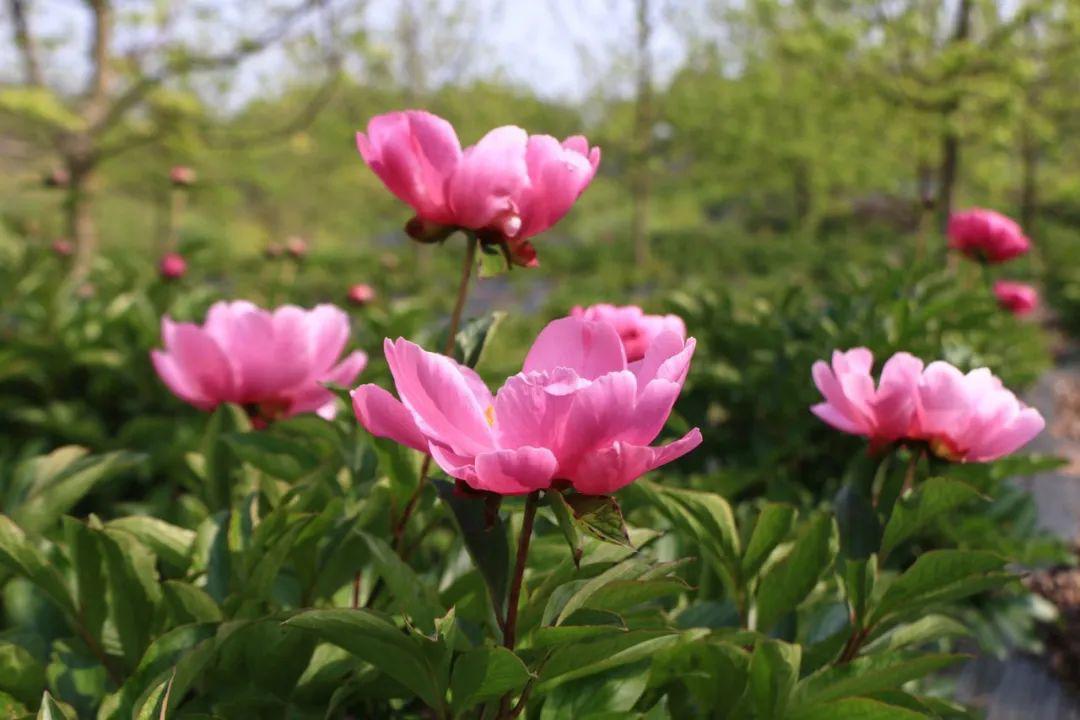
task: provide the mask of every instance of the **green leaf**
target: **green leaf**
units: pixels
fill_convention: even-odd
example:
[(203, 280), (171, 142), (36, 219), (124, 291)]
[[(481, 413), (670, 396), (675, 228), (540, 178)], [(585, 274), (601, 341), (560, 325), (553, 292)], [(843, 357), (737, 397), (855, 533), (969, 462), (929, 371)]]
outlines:
[[(484, 350), (494, 335), (499, 325), (506, 316), (506, 312), (496, 311), (481, 317), (469, 320), (458, 332), (455, 338), (455, 356), (462, 364), (474, 369), (482, 358)], [(499, 261), (504, 262), (500, 256)]]
[(233, 483), (234, 458), (230, 445), (225, 442), (226, 435), (251, 431), (250, 421), (243, 409), (233, 404), (222, 404), (213, 413), (207, 423), (200, 445), (203, 477), (206, 483), (206, 493), (207, 503), (211, 510), (218, 510), (228, 507)]
[(921, 713), (875, 700), (863, 698), (848, 698), (804, 708), (797, 708), (787, 715), (787, 720), (924, 720), (926, 716)]
[(40, 708), (37, 716), (37, 720), (76, 720), (75, 716), (65, 711), (63, 707), (50, 695), (48, 691), (45, 691), (42, 698)]
[(686, 583), (677, 577), (647, 580), (615, 580), (597, 590), (584, 606), (596, 610), (619, 611), (660, 598), (684, 593), (690, 589)]
[(391, 592), (401, 605), (401, 609), (422, 632), (430, 636), (435, 633), (435, 619), (444, 615), (446, 611), (441, 605), (433, 588), (419, 578), (411, 568), (381, 538), (362, 532), (377, 570)]
[(5, 642), (0, 642), (0, 692), (7, 694), (25, 705), (32, 705), (41, 695), (45, 688), (46, 683), (45, 670), (27, 650), (19, 646)]
[(185, 571), (190, 564), (193, 547), (196, 535), (194, 531), (176, 526), (159, 519), (147, 516), (130, 516), (108, 521), (106, 527), (124, 531), (132, 535), (164, 561), (175, 568)]
[(51, 527), (60, 516), (67, 512), (97, 485), (115, 475), (135, 467), (145, 459), (144, 455), (121, 451), (98, 456), (86, 456), (84, 448), (66, 447), (54, 451), (50, 455), (31, 461), (34, 477), (29, 496), (12, 513), (12, 519), (29, 532), (39, 532)]
[(999, 584), (1002, 580), (998, 572), (1004, 567), (1004, 559), (991, 552), (946, 549), (926, 552), (918, 558), (912, 566), (888, 586), (871, 616), (870, 624), (874, 625), (893, 612), (915, 612), (932, 602), (949, 600), (976, 593)]
[(561, 587), (553, 594), (545, 610), (542, 624), (546, 625), (550, 623), (561, 625), (576, 611), (585, 607), (591, 597), (610, 583), (619, 580), (636, 579), (649, 569), (642, 563), (630, 560), (618, 564), (598, 575), (585, 581), (569, 583)]
[(895, 505), (886, 526), (881, 546), (881, 555), (885, 556), (901, 543), (914, 535), (938, 517), (961, 505), (982, 497), (978, 490), (963, 482), (952, 479), (936, 477), (927, 480), (909, 495), (899, 500)]
[(637, 717), (631, 711), (649, 685), (651, 661), (645, 660), (610, 670), (600, 676), (590, 676), (559, 685), (546, 695), (539, 720), (560, 720), (567, 718), (598, 720), (602, 718), (618, 718)]
[(98, 533), (86, 524), (70, 517), (62, 517), (62, 524), (71, 564), (74, 570), (76, 585), (75, 587), (79, 620), (86, 631), (96, 640), (100, 641), (103, 627), (108, 616), (107, 595), (107, 582), (103, 551), (98, 538)]
[(221, 610), (211, 597), (202, 589), (182, 581), (169, 580), (162, 583), (163, 598), (176, 624), (218, 622), (223, 619)]
[(967, 656), (946, 654), (930, 654), (909, 658), (894, 653), (859, 658), (845, 664), (825, 669), (803, 680), (797, 692), (799, 706), (826, 703), (840, 698), (864, 695), (882, 691), (899, 689), (907, 682), (918, 679), (965, 660)]
[(498, 512), (490, 516), (483, 500), (456, 494), (453, 484), (436, 479), (435, 486), (443, 503), (450, 507), (461, 533), (466, 549), (484, 580), (489, 592), (489, 596), (498, 617), (503, 615), (510, 573), (510, 553), (507, 529)]
[(574, 513), (563, 494), (555, 489), (545, 493), (545, 498), (554, 515), (571, 551), (571, 556), (575, 566), (579, 568), (583, 552), (582, 539), (574, 520)]
[(157, 577), (155, 556), (143, 546), (124, 532), (113, 530), (105, 530), (98, 533), (108, 574), (108, 597), (111, 620), (116, 628), (124, 655), (130, 667), (135, 667), (149, 644), (157, 605), (161, 598), (161, 591)]
[(788, 644), (777, 640), (762, 639), (757, 642), (750, 660), (749, 673), (749, 696), (756, 713), (755, 717), (761, 720), (778, 720), (784, 718), (790, 697), (796, 685), (801, 661), (801, 646)]
[(876, 574), (877, 562), (875, 556), (871, 556), (868, 560), (843, 560), (841, 568), (844, 588), (851, 612), (856, 622), (856, 626), (860, 628), (864, 626), (867, 607), (876, 582)]
[(846, 558), (853, 560), (865, 560), (878, 550), (881, 539), (881, 527), (874, 507), (854, 483), (846, 483), (837, 493), (834, 499), (834, 507), (839, 533), (841, 554)]
[(537, 686), (539, 693), (545, 693), (564, 683), (648, 658), (664, 648), (680, 642), (680, 635), (661, 629), (644, 629), (600, 637), (570, 645), (561, 646), (554, 650), (540, 672), (540, 681)]
[(530, 673), (522, 661), (513, 652), (501, 647), (480, 647), (466, 652), (456, 659), (450, 685), (452, 697), (452, 707), (456, 713), (466, 710), (485, 700), (501, 696), (509, 692), (515, 692), (523, 688), (530, 677)]
[(730, 506), (724, 498), (716, 494), (693, 490), (667, 487), (646, 481), (639, 481), (633, 485), (636, 491), (646, 494), (650, 503), (662, 511), (675, 525), (694, 537), (708, 560), (719, 566), (718, 570), (727, 574), (734, 582), (741, 576), (739, 558), (741, 550), (738, 533)]
[(591, 496), (575, 493), (564, 497), (573, 511), (575, 522), (579, 528), (599, 540), (632, 548), (629, 535), (621, 509), (615, 499), (610, 496)]
[(41, 551), (28, 539), (23, 531), (5, 515), (0, 514), (0, 566), (6, 567), (10, 572), (24, 577), (40, 589), (63, 610), (73, 615), (75, 614), (75, 606), (63, 578)]
[(837, 551), (836, 527), (831, 517), (824, 514), (816, 514), (799, 531), (788, 554), (769, 568), (761, 578), (756, 595), (756, 630), (768, 632), (785, 614), (794, 609), (810, 593), (823, 573), (830, 567)]
[(796, 508), (782, 504), (768, 504), (763, 509), (759, 516), (745, 550), (742, 561), (742, 570), (744, 577), (749, 578), (755, 576), (772, 552), (788, 535), (794, 526), (797, 515)]
[(531, 648), (543, 648), (569, 644), (607, 635), (622, 633), (628, 630), (622, 622), (603, 625), (568, 625), (540, 627), (532, 635)]
[(0, 109), (8, 113), (20, 116), (33, 123), (46, 126), (53, 130), (76, 132), (84, 130), (88, 120), (67, 108), (60, 96), (46, 88), (23, 86), (16, 86), (0, 89)]
[(900, 625), (865, 646), (863, 650), (864, 655), (871, 654), (876, 652), (891, 653), (904, 648), (937, 642), (945, 638), (970, 635), (971, 631), (963, 624), (947, 616), (932, 614), (920, 618), (912, 622)]
[(434, 671), (416, 639), (405, 634), (382, 616), (368, 610), (329, 609), (303, 612), (286, 621), (287, 625), (307, 630), (316, 634), (325, 641), (341, 647), (362, 660), (371, 664), (396, 681), (416, 694), (431, 707), (436, 709), (444, 707), (445, 690), (440, 686)]
[(252, 432), (241, 434), (230, 434), (223, 437), (237, 457), (269, 476), (291, 482), (297, 481), (313, 472), (319, 466), (319, 457), (300, 442), (267, 432)]
[(163, 720), (167, 710), (166, 706), (171, 688), (172, 682), (172, 674), (156, 685), (136, 710), (133, 716), (134, 720)]

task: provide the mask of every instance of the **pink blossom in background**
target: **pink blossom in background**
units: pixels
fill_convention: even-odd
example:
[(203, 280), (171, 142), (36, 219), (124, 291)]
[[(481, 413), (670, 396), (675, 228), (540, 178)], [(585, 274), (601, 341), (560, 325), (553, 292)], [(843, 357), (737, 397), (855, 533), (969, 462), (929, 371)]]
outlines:
[(448, 233), (443, 228), (464, 228), (478, 232), (482, 240), (504, 243), (515, 265), (536, 266), (536, 250), (528, 240), (559, 222), (591, 181), (600, 162), (600, 149), (589, 147), (586, 138), (577, 135), (561, 142), (548, 135), (528, 135), (523, 129), (510, 125), (491, 130), (473, 146), (462, 149), (453, 127), (445, 120), (424, 111), (411, 110), (376, 116), (369, 122), (367, 132), (356, 133), (357, 146), (361, 156), (392, 193), (415, 209), (417, 217), (408, 224), (409, 233), (426, 242), (443, 238)]
[(1045, 425), (1038, 411), (1023, 404), (985, 367), (964, 374), (950, 364), (939, 361), (924, 367), (922, 361), (907, 353), (896, 353), (885, 365), (876, 388), (871, 373), (873, 356), (865, 347), (844, 352), (834, 351), (831, 366), (820, 361), (813, 365), (813, 379), (826, 400), (810, 408), (818, 417), (841, 431), (869, 437), (872, 448), (899, 441), (926, 442), (935, 454), (951, 461), (986, 462), (1011, 454), (1035, 437)]
[(606, 322), (614, 326), (623, 344), (628, 362), (634, 362), (643, 358), (647, 349), (655, 337), (665, 331), (669, 331), (684, 339), (686, 335), (686, 328), (682, 319), (675, 315), (647, 315), (640, 307), (631, 305), (623, 306), (602, 303), (586, 307), (576, 306), (571, 311), (571, 316), (593, 321)]
[(187, 270), (187, 263), (183, 256), (175, 252), (165, 253), (159, 263), (159, 273), (162, 278), (169, 280), (179, 279), (185, 275)]
[(366, 365), (367, 357), (363, 352), (352, 352), (339, 361), (350, 335), (348, 315), (332, 305), (320, 305), (309, 311), (289, 304), (268, 312), (246, 301), (216, 302), (209, 310), (204, 324), (176, 323), (166, 316), (161, 320), (164, 349), (151, 351), (156, 372), (176, 396), (200, 409), (211, 410), (223, 402), (244, 405), (258, 425), (283, 417), (312, 412), (331, 419), (336, 412), (335, 396), (320, 383), (328, 382), (350, 386)]
[(1046, 425), (1039, 411), (1022, 403), (987, 368), (980, 368), (965, 374), (946, 362), (938, 361), (926, 366), (916, 387), (917, 407), (915, 437), (926, 441), (938, 456), (954, 461), (971, 462), (987, 462), (1011, 454), (1034, 438)]
[(197, 176), (195, 170), (187, 166), (179, 165), (171, 168), (169, 175), (172, 184), (179, 187), (187, 187), (192, 185), (196, 182)]
[(357, 306), (363, 306), (369, 303), (375, 299), (376, 293), (374, 289), (371, 285), (364, 283), (359, 283), (351, 286), (348, 291), (347, 298), (350, 303)]
[(305, 238), (298, 236), (291, 236), (286, 240), (285, 249), (289, 256), (296, 260), (300, 260), (306, 257), (309, 252), (309, 243)]
[(1000, 263), (1026, 253), (1030, 248), (1030, 242), (1016, 222), (1004, 215), (992, 210), (975, 208), (952, 214), (949, 220), (947, 232), (949, 239), (949, 247), (957, 250), (972, 258), (990, 263)]
[(867, 348), (857, 348), (844, 352), (834, 350), (831, 365), (821, 361), (814, 363), (811, 376), (826, 401), (815, 405), (810, 410), (827, 423), (842, 431), (867, 437), (874, 449), (909, 436), (915, 411), (914, 384), (923, 368), (923, 362), (907, 353), (897, 353), (883, 367), (880, 381), (876, 386), (871, 374), (873, 355)]
[(1004, 280), (999, 280), (994, 283), (993, 290), (998, 302), (1001, 307), (1010, 311), (1017, 315), (1029, 314), (1037, 308), (1039, 303), (1039, 296), (1037, 291), (1033, 286), (1023, 283)]
[(428, 352), (403, 339), (385, 341), (384, 349), (400, 400), (376, 385), (363, 385), (353, 391), (354, 409), (362, 425), (373, 434), (430, 453), (442, 470), (477, 490), (503, 494), (525, 494), (563, 480), (583, 494), (605, 494), (620, 489), (643, 474), (685, 454), (702, 442), (698, 428), (666, 446), (649, 446), (663, 428), (685, 380), (696, 342), (667, 330), (656, 335), (641, 360), (628, 365), (621, 341), (613, 325), (571, 317), (553, 321), (541, 332), (528, 353), (521, 372), (509, 378), (494, 396), (475, 372), (447, 357)]
[(75, 248), (73, 243), (65, 238), (56, 238), (51, 244), (51, 248), (54, 254), (60, 257), (69, 257), (74, 254)]
[(65, 168), (55, 168), (45, 175), (43, 179), (43, 183), (45, 187), (54, 188), (62, 188), (67, 187), (70, 183), (70, 174)]

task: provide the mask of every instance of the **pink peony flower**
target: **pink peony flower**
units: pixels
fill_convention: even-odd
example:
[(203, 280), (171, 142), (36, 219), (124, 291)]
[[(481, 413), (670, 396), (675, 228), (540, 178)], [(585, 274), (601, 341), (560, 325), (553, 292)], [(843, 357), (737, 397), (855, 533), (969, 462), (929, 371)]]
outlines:
[(369, 303), (375, 299), (376, 293), (373, 287), (365, 283), (359, 283), (351, 286), (348, 291), (347, 298), (350, 303), (357, 306), (363, 306)]
[(289, 304), (270, 312), (244, 301), (214, 303), (201, 327), (191, 323), (176, 323), (165, 316), (162, 321), (163, 350), (152, 350), (152, 359), (159, 376), (176, 396), (202, 410), (211, 410), (223, 402), (244, 405), (258, 425), (283, 417), (312, 412), (331, 419), (336, 411), (333, 393), (320, 385), (326, 381), (349, 386), (366, 365), (367, 357), (363, 352), (353, 352), (338, 362), (348, 340), (350, 330), (348, 316), (332, 305), (320, 305), (309, 311)]
[(169, 252), (162, 257), (159, 263), (159, 273), (161, 277), (167, 280), (173, 280), (181, 278), (186, 274), (187, 268), (187, 263), (183, 256), (175, 252)]
[(1038, 411), (1023, 404), (985, 367), (964, 374), (950, 364), (938, 360), (923, 368), (923, 362), (907, 353), (896, 353), (885, 365), (876, 390), (870, 372), (873, 360), (870, 350), (858, 348), (846, 352), (834, 352), (831, 368), (820, 360), (813, 366), (813, 378), (827, 401), (813, 406), (812, 411), (827, 423), (840, 430), (870, 438), (872, 447), (903, 440), (926, 442), (935, 454), (948, 460), (962, 462), (988, 462), (1012, 453), (1034, 438), (1046, 424)]
[(70, 174), (65, 168), (54, 168), (43, 177), (43, 186), (50, 188), (65, 188), (69, 186), (70, 182)]
[(505, 126), (490, 131), (475, 145), (463, 150), (452, 126), (443, 119), (423, 111), (412, 110), (376, 116), (369, 122), (367, 133), (356, 133), (357, 147), (364, 160), (392, 192), (416, 211), (417, 217), (406, 227), (418, 240), (435, 241), (448, 235), (446, 228), (466, 228), (477, 232), (483, 240), (505, 245), (513, 262), (525, 266), (537, 265), (535, 251), (528, 239), (548, 229), (563, 217), (591, 181), (601, 158), (599, 148), (589, 148), (586, 138), (574, 135), (561, 143), (550, 135), (529, 135), (519, 127)]
[(826, 400), (811, 407), (812, 412), (828, 424), (844, 432), (865, 436), (870, 439), (872, 449), (908, 437), (915, 411), (914, 384), (923, 368), (923, 362), (907, 353), (897, 353), (884, 365), (880, 381), (876, 387), (870, 372), (873, 364), (873, 354), (866, 348), (856, 348), (846, 352), (834, 351), (831, 366), (823, 361), (815, 362), (811, 371), (815, 384)]
[(1030, 248), (1030, 242), (1016, 222), (1009, 218), (995, 211), (977, 208), (955, 213), (950, 217), (947, 230), (950, 248), (958, 250), (972, 258), (990, 263), (1000, 263), (1026, 253)]
[(1039, 303), (1039, 296), (1037, 291), (1033, 286), (1022, 283), (1004, 280), (999, 280), (994, 283), (993, 290), (1000, 306), (1018, 315), (1025, 315), (1035, 310)]
[(685, 454), (702, 442), (696, 427), (676, 442), (657, 447), (650, 446), (665, 424), (685, 380), (695, 343), (667, 330), (656, 336), (639, 362), (627, 363), (622, 343), (612, 325), (570, 317), (553, 321), (540, 333), (529, 352), (522, 371), (508, 379), (494, 397), (476, 373), (443, 355), (430, 353), (402, 339), (383, 343), (400, 400), (376, 385), (363, 385), (352, 392), (354, 409), (362, 425), (371, 433), (429, 453), (444, 472), (477, 490), (505, 494), (524, 494), (565, 481), (584, 494), (606, 494), (625, 486), (643, 474)]
[(179, 165), (171, 168), (169, 176), (173, 185), (179, 187), (188, 187), (196, 183), (197, 175), (194, 169), (187, 166)]
[(980, 368), (965, 374), (946, 362), (939, 361), (930, 364), (923, 372), (916, 387), (916, 420), (915, 437), (928, 442), (935, 454), (949, 460), (965, 462), (987, 462), (1011, 454), (1034, 438), (1046, 425), (1038, 410), (1025, 405), (986, 368)]
[(571, 316), (591, 321), (605, 322), (614, 326), (623, 344), (627, 362), (634, 362), (643, 358), (650, 344), (661, 332), (668, 331), (673, 332), (683, 340), (687, 336), (684, 321), (676, 315), (646, 315), (639, 306), (618, 306), (604, 303), (586, 307), (576, 306), (571, 311)]
[(60, 257), (69, 257), (74, 254), (75, 248), (72, 242), (64, 238), (57, 238), (52, 242), (51, 247), (54, 254)]

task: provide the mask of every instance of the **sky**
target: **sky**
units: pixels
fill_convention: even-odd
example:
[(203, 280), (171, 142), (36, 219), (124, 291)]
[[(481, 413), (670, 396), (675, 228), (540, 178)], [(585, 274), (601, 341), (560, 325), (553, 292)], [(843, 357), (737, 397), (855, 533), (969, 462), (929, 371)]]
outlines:
[[(436, 7), (436, 13), (458, 13), (464, 17), (449, 32), (469, 39), (465, 53), (468, 76), (494, 77), (531, 88), (541, 97), (579, 102), (599, 86), (611, 95), (629, 91), (629, 64), (633, 57), (636, 3), (632, 0), (414, 0), (424, 7)], [(73, 93), (85, 83), (91, 28), (89, 14), (81, 0), (29, 0), (32, 27), (47, 49), (46, 69), (50, 84)], [(268, 7), (293, 5), (297, 0), (170, 0), (180, 19), (174, 25), (173, 36), (203, 47), (224, 48), (242, 34), (257, 34), (269, 25)], [(247, 61), (233, 73), (225, 104), (236, 108), (252, 97), (281, 89), (284, 80), (294, 80), (303, 73), (284, 50), (273, 49)], [(329, 0), (343, 19), (339, 28), (349, 30), (362, 23), (375, 52), (393, 53), (400, 0)], [(658, 82), (670, 76), (685, 55), (685, 45), (673, 17), (682, 0), (651, 0), (657, 23), (652, 45)], [(17, 81), (22, 68), (11, 39), (11, 25), (5, 2), (0, 12), (0, 82)], [(435, 57), (462, 55), (456, 48), (434, 47), (446, 34), (430, 22), (422, 31), (422, 46)], [(168, 0), (116, 0), (119, 13), (143, 13), (167, 6)], [(116, 39), (119, 47), (130, 48), (152, 42), (155, 36), (127, 31)], [(213, 7), (220, 19), (211, 26), (200, 21), (201, 8)], [(431, 77), (439, 80), (438, 68), (432, 68)]]

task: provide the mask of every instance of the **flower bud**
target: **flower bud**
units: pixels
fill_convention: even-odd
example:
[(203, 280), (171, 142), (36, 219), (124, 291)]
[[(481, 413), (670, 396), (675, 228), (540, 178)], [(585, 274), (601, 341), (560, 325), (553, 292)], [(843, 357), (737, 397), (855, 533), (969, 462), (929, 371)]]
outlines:
[(63, 188), (68, 186), (70, 182), (70, 175), (66, 169), (60, 168), (55, 168), (47, 174), (43, 179), (43, 183), (45, 187), (54, 188)]
[(169, 176), (172, 184), (176, 187), (180, 187), (184, 188), (192, 186), (196, 181), (197, 176), (195, 170), (187, 166), (179, 165), (171, 168)]
[(303, 237), (297, 236), (290, 236), (286, 242), (286, 251), (291, 258), (298, 261), (304, 259), (307, 255), (309, 251), (309, 244)]
[(60, 257), (70, 257), (74, 252), (74, 246), (72, 242), (65, 238), (57, 238), (52, 242), (51, 247), (54, 254)]
[(159, 273), (162, 278), (166, 280), (176, 280), (184, 276), (187, 270), (187, 262), (179, 253), (171, 252), (165, 254), (161, 259), (159, 263)]
[(351, 286), (348, 291), (347, 298), (350, 303), (356, 306), (361, 307), (369, 303), (375, 299), (376, 295), (374, 288), (366, 283), (359, 283)]

